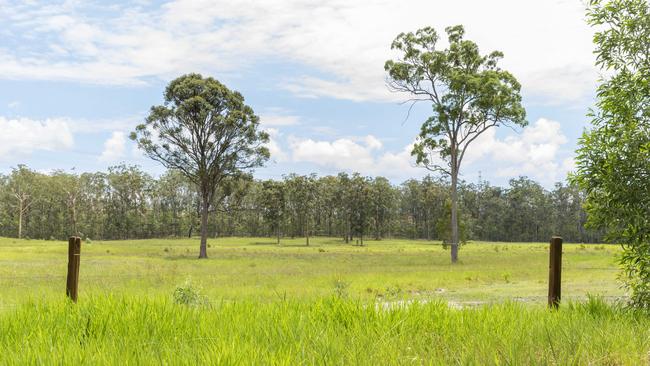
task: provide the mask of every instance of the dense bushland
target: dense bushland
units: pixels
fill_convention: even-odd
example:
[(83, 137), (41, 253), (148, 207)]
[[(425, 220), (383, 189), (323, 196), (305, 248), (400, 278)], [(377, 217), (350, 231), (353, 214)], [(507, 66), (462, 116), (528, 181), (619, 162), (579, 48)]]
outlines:
[[(449, 181), (428, 177), (408, 180), (399, 185), (393, 185), (385, 178), (342, 174), (324, 177), (289, 175), (276, 182), (244, 179), (231, 182), (217, 191), (215, 201), (221, 203), (211, 211), (208, 227), (210, 236), (269, 236), (294, 237), (322, 235), (353, 239), (397, 237), (413, 239), (449, 240)], [(193, 185), (176, 172), (170, 171), (156, 179), (135, 166), (122, 165), (109, 168), (108, 172), (73, 174), (59, 171), (44, 175), (21, 165), (5, 176), (0, 175), (0, 236), (48, 239), (63, 239), (75, 232), (92, 239), (122, 239), (196, 235), (200, 227), (200, 201)], [(529, 178), (512, 179), (508, 187), (493, 186), (483, 180), (478, 183), (461, 182), (459, 187), (461, 234), (465, 239), (497, 241), (546, 241), (550, 235), (557, 234), (572, 242), (595, 242), (600, 240), (600, 234), (583, 228), (587, 217), (581, 207), (583, 195), (577, 188), (558, 183), (551, 192)]]

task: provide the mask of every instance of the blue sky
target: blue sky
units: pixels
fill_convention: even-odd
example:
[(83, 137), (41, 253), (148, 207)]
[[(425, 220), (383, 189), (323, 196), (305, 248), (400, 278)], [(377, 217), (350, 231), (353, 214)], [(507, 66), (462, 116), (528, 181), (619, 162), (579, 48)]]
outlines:
[(385, 85), (384, 61), (397, 55), (390, 50), (391, 40), (399, 33), (431, 25), (441, 32), (447, 25), (464, 24), (467, 38), (476, 41), (484, 54), (498, 48), (506, 54), (500, 65), (519, 78), (530, 125), (515, 132), (509, 129), (493, 130), (471, 145), (461, 176), (475, 183), (479, 173), (493, 184), (504, 185), (512, 178), (524, 174), (550, 187), (572, 169), (577, 139), (588, 124), (585, 114), (592, 103), (598, 72), (593, 65), (591, 30), (584, 22), (584, 4), (580, 1), (507, 0), (496, 2), (474, 1), (316, 1), (312, 0), (226, 1), (177, 0), (165, 2), (141, 1), (114, 3), (85, 1), (47, 2), (17, 2), (0, 0), (0, 172), (7, 172), (20, 163), (44, 172), (54, 170), (97, 171), (119, 163), (137, 164), (156, 176), (164, 170), (159, 164), (143, 157), (126, 136), (146, 115), (151, 105), (161, 104), (164, 87), (171, 79), (191, 71), (213, 76), (243, 94), (271, 135), (272, 161), (254, 174), (260, 178), (278, 178), (289, 172), (328, 174), (344, 171), (386, 176), (396, 183), (428, 173), (415, 165), (408, 150), (431, 107), (419, 104), (406, 120), (408, 107), (398, 103), (408, 96), (389, 93)]

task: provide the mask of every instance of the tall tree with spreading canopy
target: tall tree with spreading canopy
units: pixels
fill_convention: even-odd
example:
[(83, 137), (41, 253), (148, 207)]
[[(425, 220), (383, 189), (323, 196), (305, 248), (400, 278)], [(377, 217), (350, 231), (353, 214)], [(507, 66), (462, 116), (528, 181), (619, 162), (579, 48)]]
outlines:
[(594, 36), (596, 63), (606, 72), (597, 90), (596, 108), (590, 113), (593, 128), (585, 133), (581, 139), (576, 160), (577, 171), (574, 179), (586, 193), (585, 207), (590, 226), (606, 230), (606, 240), (623, 245), (622, 265), (624, 282), (631, 294), (630, 300), (633, 305), (650, 311), (650, 197), (650, 3), (646, 0), (615, 0), (609, 1), (591, 0), (588, 9), (588, 22), (598, 30)]
[(430, 170), (448, 175), (451, 180), (451, 261), (456, 262), (458, 258), (459, 232), (458, 227), (458, 178), (462, 161), (470, 144), (490, 128), (504, 125), (515, 126), (526, 126), (525, 111), (521, 104), (520, 85), (513, 75), (497, 66), (503, 54), (497, 51), (482, 56), (475, 42), (464, 39), (464, 28), (458, 25), (445, 29), (448, 36), (449, 47), (441, 50), (436, 48), (440, 37), (432, 27), (425, 27), (413, 33), (400, 33), (390, 47), (402, 53), (401, 59), (387, 61), (384, 66), (388, 74), (388, 85), (391, 91), (411, 94), (410, 103), (425, 102), (432, 104), (433, 114), (422, 124), (421, 131), (412, 151), (418, 164)]
[(237, 176), (243, 172), (261, 166), (269, 157), (269, 151), (265, 145), (269, 140), (268, 134), (259, 128), (259, 119), (250, 107), (244, 103), (244, 98), (240, 93), (230, 90), (216, 79), (195, 74), (187, 74), (170, 82), (164, 93), (164, 105), (153, 106), (144, 124), (139, 125), (131, 135), (131, 139), (136, 141), (145, 154), (168, 168), (178, 170), (197, 186), (201, 201), (201, 238), (199, 258), (207, 258), (208, 217), (216, 190), (225, 179)]

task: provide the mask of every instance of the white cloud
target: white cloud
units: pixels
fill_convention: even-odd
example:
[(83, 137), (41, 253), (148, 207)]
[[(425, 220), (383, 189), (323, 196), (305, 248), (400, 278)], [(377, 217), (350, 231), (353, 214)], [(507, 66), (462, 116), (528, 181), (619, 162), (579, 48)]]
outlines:
[(372, 150), (376, 150), (381, 149), (383, 145), (381, 141), (374, 136), (372, 135), (368, 135), (364, 137), (364, 141), (367, 147)]
[(284, 126), (296, 125), (300, 123), (300, 117), (296, 115), (288, 114), (284, 109), (278, 108), (272, 108), (267, 111), (260, 114), (260, 123), (263, 127), (267, 127)]
[(464, 163), (465, 166), (476, 167), (488, 164), (491, 169), (490, 173), (498, 177), (510, 178), (522, 175), (528, 176), (545, 184), (551, 184), (558, 180), (563, 180), (571, 166), (572, 158), (566, 158), (560, 162), (560, 150), (568, 141), (562, 132), (560, 122), (541, 118), (534, 123), (526, 127), (518, 134), (512, 134), (502, 139), (496, 138), (496, 129), (491, 129), (487, 131), (468, 147)]
[(571, 173), (575, 172), (576, 168), (576, 163), (574, 157), (567, 157), (569, 158), (565, 158), (562, 162), (562, 170), (568, 172), (566, 173)]
[(495, 2), (415, 0), (407, 5), (393, 1), (294, 0), (244, 1), (174, 0), (154, 10), (142, 8), (138, 5), (101, 8), (104, 18), (86, 16), (97, 10), (85, 2), (69, 2), (56, 6), (42, 6), (35, 2), (3, 6), (0, 14), (11, 26), (12, 40), (22, 47), (0, 47), (0, 78), (72, 80), (95, 83), (135, 85), (145, 83), (152, 77), (168, 79), (185, 72), (196, 71), (222, 75), (226, 72), (243, 72), (257, 61), (280, 60), (286, 63), (296, 63), (315, 70), (315, 74), (305, 73), (284, 82), (281, 86), (304, 97), (324, 96), (352, 100), (390, 100), (403, 97), (389, 94), (384, 84), (385, 73), (383, 67), (385, 60), (396, 55), (389, 50), (391, 42), (398, 33), (430, 25), (441, 31), (448, 25), (465, 24), (468, 38), (477, 41), (483, 52), (499, 49), (505, 52), (503, 66), (511, 71), (522, 81), (524, 94), (552, 103), (568, 103), (583, 99), (592, 93), (597, 74), (593, 66), (591, 31), (584, 21), (584, 6), (578, 1), (508, 0)]
[(104, 144), (104, 149), (99, 158), (100, 161), (105, 162), (115, 162), (124, 157), (126, 149), (126, 143), (125, 134), (120, 131), (114, 131), (111, 136)]
[(73, 136), (70, 129), (68, 120), (62, 119), (47, 119), (40, 121), (27, 118), (8, 119), (5, 117), (0, 116), (0, 160), (6, 160), (10, 157), (30, 154), (35, 151), (39, 150), (54, 151), (66, 150), (73, 146)]
[(367, 175), (381, 175), (389, 178), (400, 179), (425, 175), (424, 169), (416, 168), (414, 160), (410, 155), (412, 143), (399, 152), (380, 152), (382, 145), (381, 141), (372, 135), (368, 135), (363, 138), (342, 138), (331, 141), (320, 141), (290, 137), (289, 142), (292, 160), (296, 162), (311, 163), (321, 167), (327, 167), (350, 172), (357, 172)]
[[(542, 118), (518, 133), (513, 133), (502, 138), (497, 137), (495, 129), (490, 129), (470, 145), (461, 169), (463, 176), (482, 170), (487, 178), (508, 179), (522, 175), (530, 177), (548, 186), (565, 178), (567, 173), (574, 168), (573, 157), (563, 157), (562, 148), (567, 142), (558, 122)], [(382, 141), (371, 135), (363, 137), (351, 137), (335, 139), (330, 141), (305, 138), (289, 137), (289, 147), (292, 161), (298, 163), (310, 163), (320, 167), (359, 173), (375, 176), (379, 175), (398, 180), (423, 176), (430, 172), (422, 167), (417, 167), (411, 153), (413, 147), (412, 143), (397, 152), (384, 150)]]
[(270, 159), (277, 162), (285, 162), (288, 158), (287, 154), (283, 151), (278, 142), (278, 140), (281, 135), (278, 129), (274, 128), (266, 128), (263, 130), (269, 134), (269, 141), (266, 145), (271, 155)]

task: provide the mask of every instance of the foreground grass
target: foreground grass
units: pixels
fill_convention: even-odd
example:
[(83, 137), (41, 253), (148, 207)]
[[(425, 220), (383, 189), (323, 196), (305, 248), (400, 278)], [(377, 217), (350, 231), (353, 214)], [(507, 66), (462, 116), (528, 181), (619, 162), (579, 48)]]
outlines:
[(442, 303), (418, 303), (388, 308), (358, 301), (341, 299), (333, 296), (310, 301), (236, 302), (220, 302), (199, 306), (176, 305), (168, 298), (143, 298), (102, 296), (89, 298), (75, 306), (64, 299), (27, 303), (0, 315), (0, 364), (275, 364), (286, 365), (309, 364), (503, 364), (522, 365), (545, 364), (565, 365), (578, 364), (648, 364), (650, 360), (650, 318), (613, 307), (597, 300), (562, 306), (559, 311), (550, 311), (541, 306), (508, 302), (476, 308), (454, 309)]
[[(528, 303), (543, 303), (546, 299), (548, 275), (548, 243), (471, 243), (461, 249), (460, 263), (451, 266), (448, 252), (438, 242), (398, 240), (367, 241), (365, 248), (343, 243), (339, 238), (312, 238), (310, 247), (306, 247), (303, 239), (285, 239), (280, 247), (270, 238), (222, 238), (209, 240), (208, 260), (197, 260), (199, 242), (197, 238), (187, 239), (162, 239), (94, 242), (82, 244), (80, 279), (80, 298), (110, 294), (129, 296), (169, 296), (177, 286), (189, 278), (204, 289), (205, 294), (212, 299), (246, 300), (266, 302), (283, 298), (307, 300), (331, 295), (342, 288), (354, 299), (389, 301), (409, 300), (465, 302), (500, 302), (514, 299)], [(0, 312), (31, 300), (58, 299), (64, 291), (67, 259), (67, 242), (24, 240), (0, 238)], [(565, 244), (563, 262), (563, 299), (582, 300), (588, 294), (598, 294), (610, 299), (625, 296), (616, 279), (618, 272), (616, 257), (620, 252), (618, 246)]]

